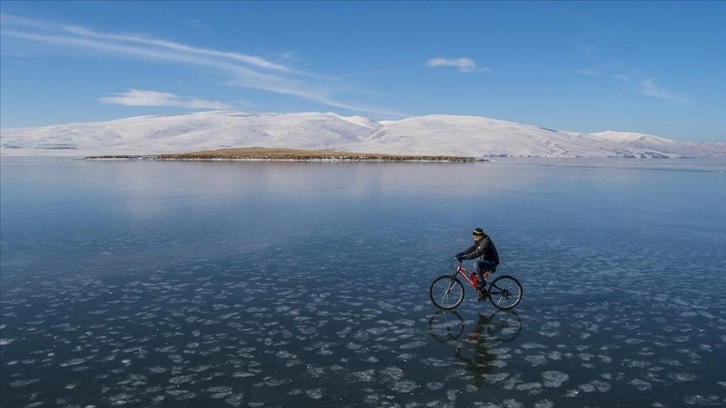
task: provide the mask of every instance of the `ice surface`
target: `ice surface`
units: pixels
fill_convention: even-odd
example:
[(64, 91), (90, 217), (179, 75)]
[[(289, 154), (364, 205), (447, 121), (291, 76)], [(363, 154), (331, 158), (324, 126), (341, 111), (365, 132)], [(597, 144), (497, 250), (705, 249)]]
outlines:
[[(682, 209), (695, 205), (690, 197), (678, 201), (685, 186), (702, 201), (721, 194), (722, 177), (709, 173), (701, 190), (692, 186), (700, 177), (655, 172), (555, 169), (540, 166), (526, 178), (527, 167), (499, 174), (493, 166), (484, 170), (531, 184), (525, 192), (511, 184), (487, 186), (487, 195), (447, 186), (479, 168), (473, 167), (416, 167), (429, 180), (444, 179), (436, 188), (421, 189), (411, 171), (396, 167), (335, 167), (340, 176), (320, 182), (321, 172), (297, 179), (312, 168), (225, 167), (194, 181), (202, 167), (187, 171), (177, 168), (163, 184), (153, 174), (107, 174), (95, 185), (96, 166), (87, 176), (55, 192), (49, 201), (32, 200), (33, 181), (26, 179), (11, 191), (3, 168), (2, 268), (1, 297), (2, 406), (122, 406), (126, 407), (187, 406), (519, 407), (610, 406), (624, 395), (636, 406), (723, 406), (726, 401), (726, 378), (721, 374), (726, 344), (726, 282), (722, 273), (722, 212), (706, 205), (684, 215)], [(426, 288), (432, 279), (449, 270), (441, 259), (468, 244), (468, 224), (480, 219), (480, 211), (495, 213), (489, 220), (508, 259), (499, 272), (521, 277), (526, 299), (512, 312), (498, 312), (488, 302), (476, 302), (470, 290), (456, 312), (441, 313), (431, 305)], [(690, 251), (689, 275), (664, 276), (663, 269), (681, 260), (666, 232), (676, 227)], [(271, 189), (244, 177), (251, 171), (257, 180), (291, 180)], [(204, 190), (219, 178), (230, 177), (220, 190)], [(179, 177), (189, 183), (162, 192)], [(140, 192), (139, 178), (156, 186)], [(681, 190), (671, 195), (666, 187), (674, 183)], [(618, 195), (625, 189), (639, 200)], [(469, 220), (464, 232), (458, 217)], [(136, 212), (164, 206), (165, 211)], [(568, 217), (577, 208), (579, 218)]]

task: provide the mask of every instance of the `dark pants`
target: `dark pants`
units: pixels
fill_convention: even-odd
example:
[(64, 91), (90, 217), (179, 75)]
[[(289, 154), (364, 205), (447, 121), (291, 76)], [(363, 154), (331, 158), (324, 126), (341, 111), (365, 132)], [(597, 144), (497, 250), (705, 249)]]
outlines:
[(495, 272), (498, 265), (491, 262), (485, 261), (476, 261), (476, 271), (479, 281), (479, 287), (482, 287), (484, 284), (483, 272), (488, 271), (491, 273)]

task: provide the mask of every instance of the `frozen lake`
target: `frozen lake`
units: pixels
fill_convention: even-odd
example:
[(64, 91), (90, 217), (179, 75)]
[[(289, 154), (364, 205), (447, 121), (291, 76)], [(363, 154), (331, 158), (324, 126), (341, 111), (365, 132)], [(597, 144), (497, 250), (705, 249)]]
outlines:
[[(317, 163), (88, 161), (63, 158), (1, 158), (0, 299), (1, 407), (530, 407), (666, 407), (726, 406), (726, 163), (689, 160), (499, 160), (487, 163)], [(428, 299), (428, 284), (449, 270), (450, 257), (470, 244), (470, 232), (477, 225), (487, 230), (497, 245), (503, 263), (497, 273), (516, 276), (524, 285), (524, 301), (512, 312), (496, 312), (490, 303), (477, 303), (471, 290), (455, 313), (439, 313)]]

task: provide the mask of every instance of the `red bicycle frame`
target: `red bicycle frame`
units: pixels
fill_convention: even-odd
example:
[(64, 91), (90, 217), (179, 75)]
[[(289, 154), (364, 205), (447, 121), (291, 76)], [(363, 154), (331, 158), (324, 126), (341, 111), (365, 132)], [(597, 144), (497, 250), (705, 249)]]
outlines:
[[(467, 269), (460, 263), (456, 269), (456, 273), (462, 276), (472, 287), (476, 288), (478, 283), (478, 277), (476, 272)], [(486, 271), (482, 273), (485, 283), (490, 274), (490, 271)]]

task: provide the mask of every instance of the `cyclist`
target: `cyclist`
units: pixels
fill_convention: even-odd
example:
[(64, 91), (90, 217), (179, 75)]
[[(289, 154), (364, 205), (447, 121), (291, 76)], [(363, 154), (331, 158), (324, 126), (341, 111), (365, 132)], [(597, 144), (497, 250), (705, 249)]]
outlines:
[(462, 252), (458, 253), (455, 257), (457, 261), (467, 260), (479, 258), (476, 264), (476, 271), (478, 278), (477, 290), (481, 296), (481, 291), (485, 284), (482, 272), (489, 271), (494, 274), (499, 264), (499, 258), (497, 250), (493, 242), (486, 232), (481, 228), (474, 228), (473, 235), (474, 244)]

